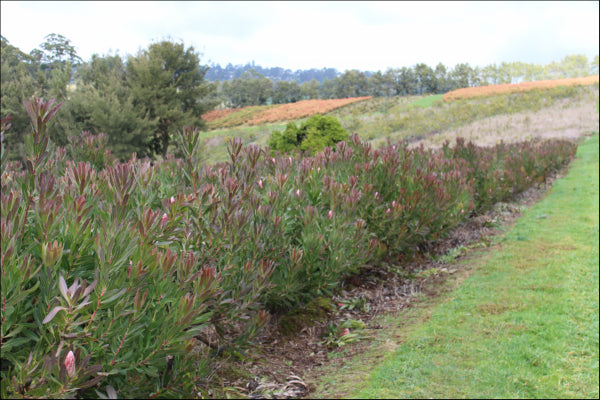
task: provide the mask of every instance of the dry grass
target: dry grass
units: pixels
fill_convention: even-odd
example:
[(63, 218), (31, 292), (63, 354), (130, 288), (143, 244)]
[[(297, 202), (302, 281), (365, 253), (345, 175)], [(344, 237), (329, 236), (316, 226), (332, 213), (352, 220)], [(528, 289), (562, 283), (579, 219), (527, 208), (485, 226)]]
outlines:
[(210, 128), (218, 128), (238, 126), (243, 124), (252, 125), (257, 125), (274, 122), (289, 121), (311, 116), (315, 114), (325, 114), (345, 106), (355, 103), (371, 99), (371, 96), (360, 97), (337, 99), (329, 99), (325, 100), (319, 99), (304, 100), (292, 103), (278, 105), (258, 106), (250, 106), (241, 108), (220, 110), (213, 110), (206, 113), (201, 117), (208, 123)]
[(574, 78), (525, 82), (514, 84), (508, 84), (492, 85), (476, 87), (472, 87), (459, 89), (447, 93), (442, 96), (444, 101), (450, 101), (475, 97), (510, 93), (521, 92), (538, 89), (548, 89), (560, 86), (589, 85), (599, 82), (599, 77), (595, 75), (593, 76)]
[(252, 125), (281, 121), (288, 121), (306, 117), (316, 114), (324, 114), (344, 106), (354, 103), (366, 100), (371, 99), (371, 96), (360, 97), (339, 99), (329, 99), (327, 100), (315, 99), (299, 101), (295, 103), (283, 104), (264, 111), (247, 122)]
[(500, 115), (483, 119), (449, 131), (414, 142), (410, 146), (417, 146), (421, 144), (429, 148), (439, 148), (447, 140), (454, 142), (457, 137), (462, 137), (479, 145), (492, 146), (503, 140), (505, 142), (517, 142), (533, 138), (542, 139), (549, 139), (556, 138), (576, 140), (595, 131), (599, 131), (599, 119), (597, 111), (598, 90), (596, 87), (591, 96), (575, 101), (567, 99), (558, 102), (552, 106), (536, 111), (521, 112), (509, 115)]

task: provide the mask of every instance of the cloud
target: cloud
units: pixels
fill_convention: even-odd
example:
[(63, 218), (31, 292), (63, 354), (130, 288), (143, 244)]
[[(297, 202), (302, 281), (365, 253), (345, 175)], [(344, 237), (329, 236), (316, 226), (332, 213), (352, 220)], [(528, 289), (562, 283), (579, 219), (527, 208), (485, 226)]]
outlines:
[(169, 37), (179, 40), (203, 53), (202, 60), (221, 63), (244, 64), (253, 60), (259, 65), (298, 69), (333, 67), (339, 69), (382, 70), (423, 63), (434, 67), (439, 61), (450, 67), (463, 62), (481, 66), (504, 61), (516, 61), (546, 63), (559, 60), (567, 54), (584, 53), (590, 58), (598, 53), (598, 2), (286, 2), (52, 2), (22, 2), (2, 1), (2, 33), (12, 44), (27, 52), (38, 46), (48, 33), (59, 33), (71, 39), (83, 59), (89, 59), (92, 53), (106, 54), (109, 49), (120, 50), (120, 54), (133, 54), (155, 41)]

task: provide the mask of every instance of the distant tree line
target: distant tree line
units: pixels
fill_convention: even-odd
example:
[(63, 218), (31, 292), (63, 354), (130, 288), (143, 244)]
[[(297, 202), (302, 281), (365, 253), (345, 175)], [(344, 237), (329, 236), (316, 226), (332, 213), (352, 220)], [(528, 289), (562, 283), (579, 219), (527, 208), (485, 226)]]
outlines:
[[(586, 76), (598, 74), (598, 55), (591, 61), (584, 55), (568, 55), (559, 62), (554, 62), (544, 65), (515, 62), (488, 65), (482, 68), (464, 63), (457, 64), (454, 68), (449, 68), (439, 62), (435, 69), (423, 63), (419, 63), (411, 67), (391, 68), (384, 72), (364, 72), (357, 70), (350, 70), (319, 80), (313, 78), (309, 81), (303, 81), (297, 77), (302, 76), (301, 71), (289, 72), (290, 79), (284, 79), (279, 75), (266, 76), (258, 71), (265, 71), (269, 73), (274, 69), (265, 69), (258, 67), (240, 66), (236, 69), (229, 64), (229, 79), (216, 80), (218, 98), (222, 107), (240, 107), (256, 105), (289, 103), (307, 99), (327, 99), (365, 96), (382, 97), (431, 94), (442, 94), (459, 88), (521, 82)], [(243, 71), (239, 76), (235, 71)]]
[[(281, 67), (261, 67), (253, 62), (242, 65), (233, 65), (230, 63), (223, 67), (218, 64), (211, 63), (210, 68), (206, 75), (206, 79), (212, 82), (217, 80), (221, 81), (239, 78), (247, 71), (254, 70), (259, 74), (264, 76), (274, 81), (282, 80), (285, 81), (295, 81), (300, 84), (314, 80), (321, 83), (326, 79), (332, 79), (341, 74), (334, 68), (326, 68), (318, 69), (314, 68), (306, 70), (297, 70), (285, 69)], [(369, 76), (372, 72), (364, 72)]]
[[(434, 69), (422, 63), (413, 66), (374, 72), (351, 70), (339, 73), (333, 68), (290, 71), (282, 68), (263, 68), (249, 64), (241, 68), (229, 65), (225, 68), (201, 64), (199, 53), (181, 43), (166, 40), (152, 44), (134, 55), (94, 55), (84, 63), (67, 37), (53, 33), (45, 37), (45, 41), (28, 54), (10, 44), (6, 37), (1, 37), (1, 116), (11, 115), (11, 128), (5, 132), (2, 144), (10, 160), (23, 159), (23, 135), (29, 130), (29, 120), (23, 102), (33, 96), (55, 99), (63, 104), (55, 123), (49, 127), (49, 134), (55, 144), (67, 147), (77, 145), (83, 131), (93, 134), (106, 133), (108, 147), (117, 159), (127, 159), (134, 151), (140, 156), (165, 157), (177, 130), (191, 124), (202, 130), (205, 126), (201, 114), (216, 107), (239, 107), (255, 105), (291, 103), (306, 99), (324, 99), (366, 96), (388, 96), (443, 93), (458, 88), (502, 83), (592, 75), (598, 73), (598, 55), (590, 63), (584, 55), (573, 55), (545, 66), (514, 62), (477, 68), (463, 62), (450, 69), (440, 63)], [(212, 83), (208, 76), (219, 78)]]

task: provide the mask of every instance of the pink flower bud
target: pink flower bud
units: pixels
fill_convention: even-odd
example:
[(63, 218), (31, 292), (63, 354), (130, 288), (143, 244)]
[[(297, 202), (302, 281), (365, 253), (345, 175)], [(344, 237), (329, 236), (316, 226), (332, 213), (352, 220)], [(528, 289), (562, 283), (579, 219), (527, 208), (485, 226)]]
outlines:
[(341, 336), (344, 336), (350, 333), (350, 332), (349, 328), (345, 328), (341, 334)]
[(175, 199), (172, 195), (170, 198), (170, 202), (172, 205), (175, 201)]
[(374, 197), (376, 200), (378, 198), (379, 194), (378, 192), (375, 192)]
[(296, 194), (296, 195), (299, 199), (300, 195), (300, 191), (301, 190), (297, 189)]
[(259, 180), (258, 184), (261, 189), (263, 188), (263, 181), (261, 180)]
[(341, 307), (345, 304), (344, 303), (340, 303), (342, 302), (338, 303), (338, 306)]
[(75, 359), (74, 355), (72, 351), (69, 351), (66, 357), (64, 362), (66, 369), (67, 373), (70, 377), (74, 377), (76, 374)]
[(162, 219), (161, 222), (161, 227), (165, 225), (167, 221), (168, 218), (166, 213), (163, 213)]
[(391, 210), (389, 208), (386, 210), (386, 214), (390, 214)]
[(329, 210), (328, 214), (328, 218), (331, 219), (333, 215), (333, 211), (331, 210)]

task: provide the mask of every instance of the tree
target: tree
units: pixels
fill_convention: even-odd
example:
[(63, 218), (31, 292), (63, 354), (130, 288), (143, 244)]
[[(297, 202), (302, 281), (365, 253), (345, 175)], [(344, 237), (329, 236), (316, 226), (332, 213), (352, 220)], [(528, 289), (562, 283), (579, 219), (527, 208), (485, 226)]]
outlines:
[(484, 85), (496, 85), (498, 82), (498, 69), (495, 63), (494, 64), (490, 64), (486, 66), (482, 69), (480, 74), (483, 86)]
[(513, 75), (512, 77), (513, 69), (510, 63), (506, 62), (502, 62), (498, 68), (498, 76), (497, 74), (498, 79), (497, 83), (500, 84), (508, 84), (512, 83)]
[(244, 105), (262, 105), (266, 104), (269, 98), (272, 97), (273, 91), (273, 85), (272, 81), (253, 69), (247, 71), (240, 77), (243, 91), (246, 95), (246, 100)]
[(273, 89), (273, 93), (272, 100), (273, 104), (279, 104), (294, 103), (302, 99), (302, 94), (300, 85), (295, 81), (277, 81), (274, 85)]
[(434, 72), (431, 67), (423, 63), (415, 64), (414, 71), (415, 77), (418, 84), (417, 89), (417, 94), (434, 93), (436, 90), (437, 85), (435, 76)]
[(273, 85), (272, 81), (253, 69), (249, 69), (238, 78), (231, 80), (227, 85), (223, 85), (223, 91), (228, 103), (231, 107), (242, 107), (254, 105), (262, 105), (266, 104), (269, 98), (273, 96)]
[(435, 83), (435, 87), (433, 93), (445, 93), (451, 89), (448, 84), (447, 73), (447, 69), (440, 61), (436, 67), (434, 73), (435, 78), (436, 82)]
[(384, 87), (383, 91), (385, 96), (390, 97), (397, 95), (396, 80), (396, 74), (392, 68), (388, 68), (385, 73), (383, 79), (383, 83)]
[(320, 86), (319, 89), (319, 97), (322, 99), (332, 99), (336, 97), (336, 88), (334, 80), (326, 78)]
[(315, 79), (310, 80), (312, 81), (302, 83), (300, 86), (302, 98), (305, 99), (317, 99), (319, 96), (319, 82)]
[(543, 75), (544, 69), (542, 68), (544, 67), (539, 64), (527, 63), (529, 64), (525, 64), (524, 69), (524, 80), (527, 81), (532, 81), (541, 80), (543, 79)]
[(339, 78), (337, 76), (334, 80), (336, 88), (336, 97), (338, 98), (359, 97), (368, 95), (369, 84), (366, 76), (363, 72), (356, 70), (348, 70), (342, 74)]
[(205, 82), (204, 77), (209, 67), (200, 65), (200, 58), (193, 47), (185, 48), (183, 43), (177, 43), (167, 40), (151, 44), (147, 50), (140, 51), (135, 57), (130, 57), (127, 64), (128, 82), (132, 92), (134, 106), (143, 117), (157, 124), (149, 143), (149, 150), (166, 158), (171, 135), (184, 125), (193, 125), (199, 128), (206, 126), (200, 116), (213, 107), (207, 102), (202, 100), (213, 90), (213, 85)]
[(396, 85), (398, 95), (404, 96), (416, 94), (417, 83), (415, 74), (411, 68), (403, 67), (397, 71), (397, 76)]
[(24, 157), (22, 146), (24, 141), (23, 134), (29, 130), (30, 120), (25, 109), (23, 101), (28, 99), (32, 96), (41, 94), (34, 75), (36, 67), (32, 57), (22, 52), (16, 47), (11, 45), (7, 39), (1, 36), (1, 50), (0, 97), (1, 113), (2, 117), (11, 114), (11, 128), (7, 130), (4, 143), (6, 147), (9, 160), (18, 160)]
[(565, 78), (580, 77), (589, 76), (590, 74), (588, 60), (585, 55), (567, 55), (561, 60), (561, 64), (564, 75)]
[(135, 152), (142, 157), (148, 155), (148, 141), (147, 132), (154, 132), (157, 125), (136, 110), (132, 93), (127, 84), (126, 66), (119, 55), (101, 57), (94, 54), (90, 63), (83, 65), (80, 69), (77, 90), (71, 94), (70, 101), (65, 104), (67, 114), (72, 118), (72, 125), (64, 128), (69, 134), (78, 136), (83, 131), (89, 131), (95, 134), (104, 133), (109, 137), (107, 146), (115, 157), (125, 160), (131, 157), (131, 153)]
[(471, 86), (474, 81), (475, 72), (471, 66), (467, 63), (461, 63), (456, 65), (449, 75), (452, 82), (453, 89), (466, 88)]
[(52, 33), (44, 37), (47, 40), (40, 45), (41, 50), (34, 51), (34, 54), (39, 58), (43, 69), (53, 69), (60, 65), (64, 65), (68, 63), (72, 65), (77, 65), (81, 63), (82, 59), (77, 54), (75, 47), (71, 45), (71, 41), (67, 38), (59, 34)]
[(368, 78), (369, 88), (369, 95), (376, 97), (383, 97), (388, 95), (386, 80), (387, 76), (383, 74), (379, 71), (376, 71), (372, 76)]

